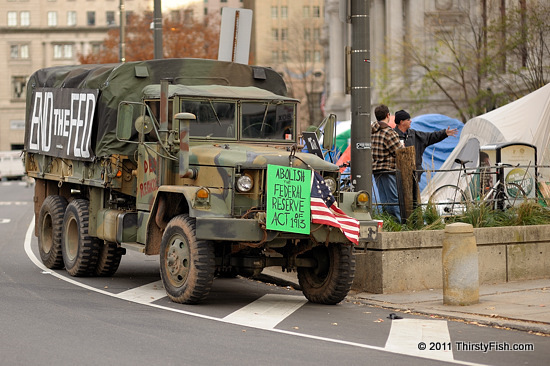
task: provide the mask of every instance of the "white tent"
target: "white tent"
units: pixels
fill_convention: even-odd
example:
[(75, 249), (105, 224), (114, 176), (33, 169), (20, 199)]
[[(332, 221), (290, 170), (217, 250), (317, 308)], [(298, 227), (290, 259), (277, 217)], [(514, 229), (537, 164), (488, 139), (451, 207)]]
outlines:
[[(479, 148), (486, 145), (503, 143), (518, 142), (535, 145), (537, 149), (537, 165), (550, 166), (550, 83), (543, 87), (515, 101), (497, 109), (469, 120), (465, 125), (462, 131), (457, 145), (439, 170), (460, 169), (460, 164), (455, 163), (455, 159), (468, 160), (473, 161), (466, 166), (471, 167), (478, 167), (479, 153)], [(430, 196), (437, 188), (446, 184), (457, 184), (459, 171), (452, 172), (439, 172), (434, 175), (422, 192), (422, 202), (427, 202)], [(550, 168), (538, 169), (543, 181), (550, 181)]]

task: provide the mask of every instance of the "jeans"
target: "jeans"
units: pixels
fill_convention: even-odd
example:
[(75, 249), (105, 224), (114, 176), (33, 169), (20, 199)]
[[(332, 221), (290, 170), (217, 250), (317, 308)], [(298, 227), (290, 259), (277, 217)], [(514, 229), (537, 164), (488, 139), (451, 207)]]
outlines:
[(384, 173), (374, 173), (374, 176), (380, 199), (380, 203), (384, 204), (383, 209), (397, 219), (397, 222), (401, 223), (401, 219), (400, 212), (398, 194), (396, 176), (394, 172), (386, 172)]

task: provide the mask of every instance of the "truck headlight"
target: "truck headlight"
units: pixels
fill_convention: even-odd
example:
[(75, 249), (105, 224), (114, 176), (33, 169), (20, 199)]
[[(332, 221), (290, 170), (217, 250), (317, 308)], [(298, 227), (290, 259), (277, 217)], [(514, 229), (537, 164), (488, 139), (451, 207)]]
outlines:
[(238, 178), (236, 183), (236, 187), (239, 192), (249, 192), (253, 187), (253, 180), (249, 175), (245, 174)]
[(330, 190), (331, 194), (334, 194), (336, 190), (337, 186), (336, 181), (334, 178), (328, 176), (323, 178), (326, 184)]

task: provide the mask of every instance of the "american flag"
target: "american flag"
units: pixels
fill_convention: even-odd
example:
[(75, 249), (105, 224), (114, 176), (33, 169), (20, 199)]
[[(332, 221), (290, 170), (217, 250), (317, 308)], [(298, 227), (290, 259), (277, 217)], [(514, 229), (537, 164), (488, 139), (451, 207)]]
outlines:
[(318, 172), (314, 171), (312, 175), (311, 198), (311, 218), (312, 223), (323, 224), (339, 228), (350, 241), (358, 245), (359, 229), (360, 225), (358, 221), (355, 219), (346, 215), (342, 210), (338, 208), (334, 197), (322, 177)]

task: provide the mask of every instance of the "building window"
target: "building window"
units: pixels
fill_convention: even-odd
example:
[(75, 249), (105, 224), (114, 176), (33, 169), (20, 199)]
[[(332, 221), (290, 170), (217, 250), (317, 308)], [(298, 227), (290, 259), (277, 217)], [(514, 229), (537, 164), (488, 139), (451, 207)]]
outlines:
[(20, 46), (20, 58), (23, 59), (28, 59), (29, 57), (29, 46), (25, 44)]
[(282, 61), (284, 62), (288, 62), (289, 60), (289, 58), (288, 51), (284, 50), (283, 52), (282, 50)]
[(308, 41), (311, 40), (311, 29), (309, 28), (304, 28), (304, 40)]
[(181, 23), (182, 21), (181, 12), (178, 10), (172, 10), (170, 13), (170, 19), (172, 22)]
[(274, 41), (278, 41), (279, 37), (279, 34), (278, 29), (274, 28), (273, 30), (272, 28), (272, 40)]
[(47, 22), (48, 26), (54, 27), (52, 26), (57, 26), (57, 12), (53, 11), (49, 11), (47, 14)]
[(271, 17), (274, 19), (278, 18), (278, 10), (277, 6), (272, 6), (271, 9)]
[(305, 62), (311, 62), (311, 56), (312, 58), (311, 52), (310, 50), (306, 50), (305, 52), (304, 50), (304, 58)]
[(21, 12), (20, 13), (20, 25), (23, 26), (30, 26), (30, 12), (28, 11), (23, 11)]
[(286, 28), (282, 28), (281, 31), (281, 37), (279, 38), (283, 41), (286, 41), (288, 38), (288, 29)]
[(7, 19), (8, 23), (7, 25), (11, 27), (16, 26), (17, 26), (17, 12), (13, 11), (9, 11), (7, 14)]
[(88, 11), (87, 14), (87, 25), (90, 26), (95, 26), (95, 11)]
[(184, 22), (186, 23), (190, 23), (192, 22), (194, 17), (194, 13), (193, 9), (185, 9), (184, 12)]
[(27, 77), (25, 76), (13, 76), (12, 79), (12, 98), (15, 99), (24, 99), (26, 95), (25, 96), (26, 90), (26, 83)]
[(314, 28), (313, 31), (313, 38), (315, 41), (319, 41), (320, 40), (321, 32), (320, 28)]
[(279, 52), (277, 51), (272, 51), (272, 62), (273, 64), (277, 64), (279, 61)]
[(77, 17), (76, 12), (77, 11), (68, 11), (67, 14), (67, 25), (70, 26), (76, 26)]
[(227, 0), (221, 0), (221, 3), (227, 3)]
[(15, 59), (19, 58), (19, 45), (11, 45), (10, 48), (10, 57), (13, 59)]
[(321, 60), (321, 52), (319, 50), (315, 50), (317, 51), (314, 51), (314, 62), (320, 62)]
[(71, 59), (73, 56), (73, 45), (71, 44), (57, 44), (55, 45), (54, 46), (54, 59)]
[(113, 11), (107, 11), (106, 14), (106, 23), (108, 26), (115, 25), (115, 12)]
[(315, 18), (319, 18), (320, 16), (320, 7), (318, 6), (314, 6), (312, 7), (313, 17)]
[(14, 45), (10, 45), (10, 57), (13, 59), (28, 59), (29, 57), (29, 46), (26, 44), (18, 44)]
[(303, 6), (303, 18), (309, 18), (310, 16), (310, 6)]
[(286, 6), (281, 6), (281, 18), (285, 19), (288, 18), (288, 7)]
[(101, 51), (102, 47), (102, 45), (101, 43), (93, 42), (95, 43), (91, 43), (91, 50), (92, 54), (97, 54)]
[[(13, 130), (24, 130), (25, 128), (25, 120), (10, 120), (10, 129)], [(23, 147), (19, 147), (17, 146), (22, 146), (24, 145), (15, 144), (11, 144), (11, 149), (14, 150), (18, 150), (23, 149)]]

